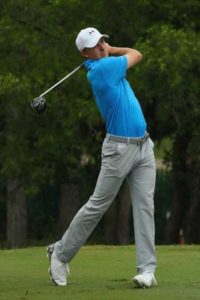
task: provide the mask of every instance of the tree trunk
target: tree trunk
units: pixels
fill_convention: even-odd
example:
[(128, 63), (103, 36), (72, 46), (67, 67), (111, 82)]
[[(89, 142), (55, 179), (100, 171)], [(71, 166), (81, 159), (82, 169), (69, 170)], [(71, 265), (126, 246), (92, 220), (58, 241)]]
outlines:
[[(5, 240), (6, 238), (6, 193), (3, 191), (4, 192), (0, 192), (0, 236), (2, 240)], [(0, 247), (1, 249), (1, 245), (0, 243)]]
[(66, 231), (67, 227), (68, 227), (77, 211), (79, 204), (78, 191), (76, 185), (65, 182), (61, 184), (60, 189), (59, 209), (59, 213), (57, 227), (57, 232), (58, 236)]
[(118, 215), (117, 228), (118, 228), (117, 233), (118, 243), (122, 245), (130, 244), (131, 239), (130, 236), (130, 219), (131, 203), (129, 189), (128, 183), (126, 181), (123, 186), (121, 196), (120, 194), (119, 205)]
[(199, 173), (200, 167), (200, 161), (196, 160), (191, 167), (192, 167), (191, 174), (193, 175), (192, 178), (191, 191), (190, 189), (191, 196), (191, 200), (189, 216), (188, 225), (188, 229), (186, 239), (188, 243), (200, 244), (200, 228), (199, 224), (200, 224), (199, 220), (200, 214), (200, 171)]
[(174, 144), (173, 153), (173, 166), (172, 164), (173, 181), (172, 185), (173, 191), (173, 196), (172, 203), (171, 214), (167, 222), (166, 229), (165, 242), (168, 244), (176, 244), (180, 242), (179, 239), (180, 230), (182, 230), (184, 225), (184, 219), (188, 210), (189, 205), (189, 201), (187, 173), (187, 154), (188, 136), (177, 136)]
[(21, 248), (26, 247), (27, 243), (27, 208), (26, 197), (22, 186), (19, 180), (20, 179), (9, 179), (7, 183), (7, 244), (8, 248)]

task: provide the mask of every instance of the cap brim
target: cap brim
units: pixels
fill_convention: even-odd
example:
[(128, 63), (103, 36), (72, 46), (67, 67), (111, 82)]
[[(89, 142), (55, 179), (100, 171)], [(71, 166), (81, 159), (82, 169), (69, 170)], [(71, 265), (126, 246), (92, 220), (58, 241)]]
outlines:
[(87, 46), (87, 48), (92, 48), (96, 46), (99, 41), (102, 37), (109, 38), (109, 35), (105, 34), (102, 34), (98, 36), (97, 39), (96, 39), (92, 41), (90, 41), (90, 42)]

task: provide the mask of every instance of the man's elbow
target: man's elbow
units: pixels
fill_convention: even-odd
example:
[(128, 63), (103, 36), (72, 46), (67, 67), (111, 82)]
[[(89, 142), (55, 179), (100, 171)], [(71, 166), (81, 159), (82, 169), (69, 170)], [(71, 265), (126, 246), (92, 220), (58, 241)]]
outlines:
[(143, 57), (142, 53), (138, 51), (133, 49), (127, 56), (128, 60), (128, 65), (127, 67), (129, 68), (137, 64), (141, 61)]
[(142, 53), (138, 51), (137, 58), (137, 62), (139, 63), (143, 58), (143, 54)]

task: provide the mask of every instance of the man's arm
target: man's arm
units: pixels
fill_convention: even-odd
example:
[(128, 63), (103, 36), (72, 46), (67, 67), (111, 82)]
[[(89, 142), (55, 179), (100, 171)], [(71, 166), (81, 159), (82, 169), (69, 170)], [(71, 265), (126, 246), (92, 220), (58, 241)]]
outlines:
[(119, 56), (126, 55), (127, 59), (127, 68), (131, 68), (133, 66), (137, 64), (141, 61), (143, 56), (140, 52), (136, 50), (131, 48), (117, 47), (113, 47), (107, 44), (108, 46), (108, 50), (109, 54), (115, 56)]

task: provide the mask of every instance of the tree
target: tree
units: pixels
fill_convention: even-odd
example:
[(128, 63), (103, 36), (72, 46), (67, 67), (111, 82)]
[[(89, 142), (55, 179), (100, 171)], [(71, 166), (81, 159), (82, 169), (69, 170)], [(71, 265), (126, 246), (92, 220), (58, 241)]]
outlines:
[[(188, 0), (183, 3), (175, 0), (165, 1), (161, 3), (156, 0), (137, 1), (133, 3), (128, 0), (122, 1), (95, 1), (64, 0), (48, 1), (2, 0), (0, 4), (0, 72), (0, 140), (1, 144), (0, 163), (0, 179), (7, 191), (8, 211), (8, 222), (13, 222), (15, 209), (17, 215), (21, 213), (23, 223), (17, 233), (9, 234), (11, 241), (14, 234), (19, 236), (23, 226), (25, 233), (28, 224), (26, 211), (27, 199), (54, 185), (60, 192), (60, 212), (66, 199), (65, 209), (72, 199), (68, 197), (73, 190), (75, 207), (81, 206), (79, 200), (84, 191), (79, 191), (83, 167), (81, 158), (88, 157), (87, 167), (96, 176), (98, 167), (101, 141), (105, 133), (105, 128), (96, 107), (83, 69), (79, 70), (74, 76), (47, 95), (48, 108), (45, 114), (37, 115), (30, 111), (29, 102), (69, 72), (82, 61), (74, 43), (74, 38), (81, 28), (93, 26), (111, 35), (110, 45), (132, 46), (142, 51), (144, 55), (143, 63), (127, 74), (141, 102), (148, 122), (151, 135), (158, 140), (167, 135), (173, 140), (173, 154), (168, 159), (173, 161), (175, 186), (174, 201), (180, 200), (179, 185), (187, 189), (182, 192), (186, 205), (190, 197), (189, 216), (181, 218), (175, 232), (189, 217), (188, 240), (193, 229), (198, 230), (192, 223), (199, 206), (199, 172), (195, 162), (199, 160), (199, 151), (197, 147), (199, 110), (197, 82), (198, 50), (199, 46), (197, 33), (198, 27), (197, 19), (199, 6), (198, 0)], [(26, 241), (8, 243), (14, 247), (27, 243)], [(11, 199), (15, 200), (16, 206), (9, 205)], [(64, 222), (60, 215), (59, 226)], [(23, 201), (13, 195), (13, 190)], [(187, 140), (187, 148), (182, 146)], [(172, 218), (176, 220), (176, 212)], [(8, 224), (7, 228), (15, 227)], [(18, 204), (21, 208), (17, 212)], [(27, 233), (22, 235), (26, 239)]]
[[(149, 102), (146, 107), (147, 111), (153, 111), (153, 122), (150, 130), (155, 131), (157, 138), (165, 136), (170, 136), (173, 141), (172, 160), (174, 199), (173, 197), (171, 214), (166, 231), (166, 242), (171, 243), (177, 243), (179, 238), (178, 234), (181, 228), (186, 229), (191, 226), (187, 221), (189, 207), (193, 211), (191, 199), (193, 199), (194, 190), (190, 188), (193, 184), (190, 179), (190, 175), (195, 171), (190, 168), (190, 163), (193, 158), (189, 149), (196, 147), (197, 141), (197, 135), (193, 134), (194, 128), (198, 128), (198, 123), (197, 119), (199, 103), (198, 80), (195, 76), (198, 69), (198, 60), (199, 44), (196, 32), (182, 30), (178, 30), (170, 26), (165, 26), (159, 27), (155, 26), (149, 30), (149, 37), (145, 41), (139, 42), (137, 46), (144, 54), (145, 58), (142, 70), (136, 71), (137, 80), (140, 82), (140, 92), (144, 97), (146, 103)], [(196, 183), (195, 187), (195, 200), (199, 191)], [(195, 157), (198, 162), (199, 152), (195, 151)], [(187, 240), (191, 240), (191, 235)], [(196, 238), (192, 241), (197, 242)]]
[[(38, 193), (46, 186), (55, 182), (59, 182), (61, 193), (61, 198), (70, 196), (62, 186), (68, 186), (70, 190), (75, 188), (75, 182), (79, 175), (81, 157), (92, 143), (82, 139), (80, 127), (85, 117), (89, 115), (87, 122), (88, 129), (94, 123), (98, 123), (95, 110), (88, 100), (89, 90), (84, 86), (87, 79), (83, 79), (83, 70), (76, 75), (76, 80), (71, 79), (69, 84), (63, 85), (54, 93), (54, 97), (48, 96), (48, 106), (47, 113), (39, 116), (31, 112), (29, 105), (31, 99), (38, 95), (38, 91), (47, 89), (51, 82), (55, 82), (67, 72), (73, 69), (76, 55), (74, 41), (74, 25), (72, 21), (73, 11), (77, 10), (75, 1), (64, 2), (58, 1), (51, 3), (38, 1), (27, 3), (23, 0), (15, 2), (10, 0), (1, 2), (1, 29), (0, 35), (1, 49), (1, 77), (4, 84), (1, 88), (0, 101), (2, 107), (1, 132), (2, 149), (1, 160), (1, 178), (7, 182), (7, 216), (7, 227), (9, 239), (9, 247), (20, 247), (26, 244), (26, 234), (21, 234), (23, 225), (23, 231), (27, 232), (26, 198)], [(20, 196), (13, 199), (14, 192)], [(25, 240), (18, 242), (20, 236)], [(17, 226), (16, 222), (21, 222), (21, 226)], [(68, 59), (64, 57), (67, 51)], [(10, 229), (16, 228), (15, 233)], [(16, 205), (11, 205), (13, 200)], [(24, 200), (20, 202), (22, 195)], [(78, 201), (77, 195), (74, 201)]]

